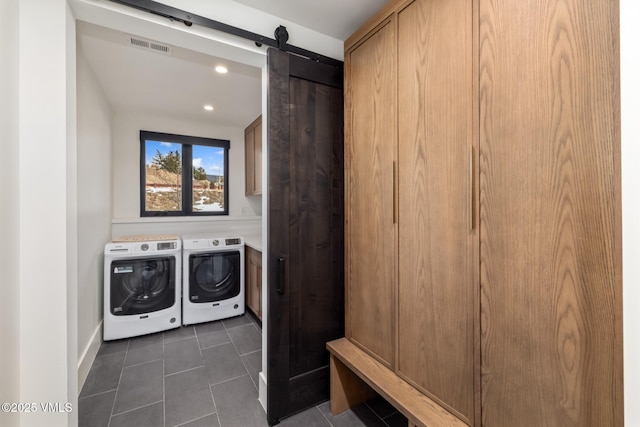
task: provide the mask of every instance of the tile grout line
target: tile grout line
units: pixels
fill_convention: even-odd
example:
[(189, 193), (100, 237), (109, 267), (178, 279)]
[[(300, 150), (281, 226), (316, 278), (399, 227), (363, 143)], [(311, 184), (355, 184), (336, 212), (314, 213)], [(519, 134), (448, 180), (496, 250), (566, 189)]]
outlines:
[(246, 371), (247, 371), (250, 379), (252, 383), (258, 392), (259, 392), (258, 386), (254, 381), (250, 373), (249, 374), (249, 369), (247, 366), (241, 355), (240, 358), (240, 359), (244, 366)]
[(369, 404), (370, 401), (366, 401), (368, 402), (364, 402), (365, 406), (378, 418), (383, 421), (385, 421), (385, 424), (387, 424), (385, 420), (385, 419), (390, 417), (393, 415), (394, 415), (399, 412), (394, 407), (392, 412), (384, 417), (378, 414), (378, 412), (373, 409)]
[[(212, 415), (216, 414), (216, 413), (215, 409), (214, 412), (209, 413), (194, 419), (186, 421), (186, 422), (179, 424), (173, 427), (180, 427), (203, 419)], [(214, 403), (214, 409), (215, 407), (215, 401)]]
[(78, 400), (78, 401), (97, 396), (115, 391), (117, 391), (117, 386), (116, 388), (100, 392), (85, 396), (80, 397), (79, 395)]
[(131, 365), (127, 366), (124, 366), (124, 368), (127, 368), (138, 367), (145, 364), (158, 361), (163, 360), (163, 357), (160, 357), (160, 358), (149, 360)]
[(184, 370), (169, 374), (163, 375), (164, 377), (165, 378), (180, 374), (181, 374), (194, 370), (201, 368), (205, 368), (204, 363), (203, 365), (192, 367)]
[(166, 378), (165, 371), (165, 356), (164, 358), (165, 350), (164, 333), (163, 331), (162, 348), (162, 359), (163, 369), (162, 373), (163, 389), (163, 426), (167, 427), (166, 426), (166, 385), (165, 376)]
[(160, 361), (163, 361), (164, 363), (164, 357), (161, 358), (150, 360), (133, 365), (127, 366), (123, 366), (123, 369), (127, 369), (137, 367), (139, 367), (143, 365)]
[[(238, 350), (236, 344), (230, 334), (229, 336), (231, 341), (239, 356), (243, 356), (252, 353), (262, 350), (262, 337), (261, 332), (259, 329), (258, 331), (260, 338), (260, 348), (257, 350), (253, 350), (249, 352), (241, 354)], [(252, 326), (249, 324), (245, 325), (241, 325), (234, 328), (239, 328), (245, 326)]]
[(124, 363), (126, 359), (126, 355), (127, 355), (130, 342), (129, 338), (125, 351), (125, 355), (122, 362), (122, 365), (120, 374), (117, 387), (116, 388), (116, 392), (114, 396), (114, 400), (112, 406), (107, 427), (110, 427), (112, 419), (114, 414), (113, 414), (115, 407), (115, 406), (117, 399), (119, 388), (121, 381), (124, 369)]
[[(168, 344), (182, 341), (188, 339), (193, 338), (193, 336), (180, 337), (176, 339), (173, 339), (165, 340), (163, 335), (163, 344), (168, 343)], [(185, 329), (189, 327), (193, 328), (194, 336), (195, 334), (195, 330), (194, 326), (190, 325), (191, 326), (182, 326), (181, 324), (180, 328), (171, 329), (170, 331), (173, 331), (181, 328), (185, 328)]]
[(118, 416), (132, 412), (137, 410), (155, 405), (164, 401), (160, 400), (157, 400), (159, 401), (149, 403), (141, 406), (129, 409), (125, 411), (114, 414), (112, 415), (114, 416)]
[(210, 387), (217, 386), (237, 379), (242, 378), (246, 376), (251, 376), (247, 373), (244, 374), (218, 382), (214, 384), (209, 384)]
[(228, 341), (223, 343), (216, 344), (208, 347), (201, 348), (200, 350), (207, 350), (213, 348), (214, 348), (227, 344), (231, 343), (231, 340)]
[[(241, 360), (241, 356), (234, 341), (233, 342), (233, 338), (229, 335), (231, 342), (236, 352), (236, 353)], [(246, 370), (248, 375), (248, 372), (245, 366), (245, 372)], [(226, 326), (225, 327), (226, 329)], [(244, 364), (243, 365), (244, 367)]]
[(216, 416), (217, 420), (218, 418), (218, 423), (219, 427), (222, 427), (222, 424), (221, 424), (219, 412), (213, 394), (212, 386), (210, 385), (209, 384), (209, 389), (210, 393), (213, 403)]
[(320, 409), (319, 406), (315, 406), (315, 408), (319, 411), (321, 415), (326, 421), (329, 425), (329, 426), (333, 427), (333, 425), (330, 421)]
[(200, 346), (200, 343), (196, 329), (193, 326), (194, 334), (196, 339), (197, 347), (199, 351), (203, 365), (204, 365), (202, 350)]
[(260, 349), (252, 351), (245, 353), (242, 355), (240, 356), (245, 356), (249, 355), (259, 352), (263, 351), (261, 347)]

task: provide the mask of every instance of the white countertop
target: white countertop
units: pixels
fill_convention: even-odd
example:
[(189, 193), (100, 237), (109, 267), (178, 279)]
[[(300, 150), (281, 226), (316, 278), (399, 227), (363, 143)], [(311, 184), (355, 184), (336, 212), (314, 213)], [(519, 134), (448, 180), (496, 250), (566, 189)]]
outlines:
[(258, 251), (262, 252), (262, 238), (261, 234), (247, 234), (249, 235), (244, 235), (242, 236), (244, 240), (245, 245), (250, 247)]

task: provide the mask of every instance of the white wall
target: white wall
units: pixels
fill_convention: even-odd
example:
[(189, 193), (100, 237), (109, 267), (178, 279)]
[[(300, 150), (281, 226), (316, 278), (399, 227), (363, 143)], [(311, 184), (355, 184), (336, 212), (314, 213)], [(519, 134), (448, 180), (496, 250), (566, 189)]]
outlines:
[(261, 206), (255, 197), (247, 198), (244, 194), (244, 128), (225, 126), (214, 122), (190, 121), (140, 112), (114, 111), (113, 132), (113, 219), (136, 218), (140, 216), (140, 143), (139, 134), (141, 130), (230, 140), (228, 181), (229, 189), (229, 216), (244, 215), (254, 216), (261, 214)]
[(66, 274), (66, 326), (67, 330), (66, 355), (67, 362), (66, 366), (67, 380), (66, 386), (67, 402), (75, 406), (76, 410), (69, 413), (66, 420), (68, 425), (76, 425), (78, 421), (77, 398), (79, 394), (78, 385), (78, 361), (77, 357), (78, 341), (78, 201), (78, 177), (76, 165), (77, 161), (77, 104), (76, 79), (76, 30), (75, 19), (66, 0), (62, 2), (65, 6), (66, 58), (66, 82), (66, 169)]
[(215, 20), (274, 39), (274, 30), (280, 25), (286, 26), (289, 36), (289, 44), (342, 60), (344, 55), (343, 41), (335, 39), (300, 25), (252, 8), (243, 4), (230, 0), (203, 1), (195, 0), (160, 0), (161, 3)]
[[(0, 302), (0, 354), (0, 402), (18, 402), (20, 397), (19, 380), (19, 285), (18, 248), (20, 243), (18, 230), (19, 224), (19, 148), (18, 110), (19, 100), (18, 83), (19, 79), (18, 54), (18, 0), (0, 1), (0, 14), (6, 22), (0, 26), (0, 138), (2, 150), (0, 162), (0, 198), (2, 205), (0, 209), (0, 233), (3, 237), (3, 243), (0, 247), (0, 290), (2, 294)], [(0, 425), (11, 427), (18, 426), (18, 415), (0, 413)]]
[[(72, 128), (75, 120), (75, 91), (68, 85), (75, 76), (75, 65), (71, 70), (68, 65), (75, 61), (75, 24), (68, 11), (66, 0), (19, 0), (19, 37), (18, 127), (19, 209), (19, 246), (12, 249), (18, 253), (19, 283), (19, 327), (20, 377), (19, 402), (71, 402), (76, 410), (77, 381), (75, 369), (68, 369), (77, 363), (75, 328), (77, 304), (74, 298), (76, 288), (75, 275), (67, 270), (77, 262), (68, 258), (68, 253), (74, 253), (75, 241), (70, 242), (68, 237), (76, 235), (67, 228), (76, 213), (68, 211), (75, 205), (73, 198), (75, 166), (67, 163), (72, 156), (67, 144), (75, 145), (75, 133)], [(40, 411), (20, 416), (20, 426), (65, 426), (74, 423), (78, 412), (53, 414)]]
[(622, 135), (622, 190), (623, 224), (623, 288), (625, 375), (625, 426), (630, 427), (640, 427), (640, 326), (640, 200), (640, 50), (637, 45), (640, 38), (640, 4), (635, 0), (620, 0), (621, 32), (621, 89)]
[(112, 110), (93, 72), (80, 51), (78, 51), (77, 64), (77, 102), (78, 106), (77, 125), (78, 222), (78, 339), (78, 355), (79, 383), (82, 385), (101, 342), (101, 323), (103, 316), (102, 280), (103, 268), (103, 251), (105, 243), (111, 240), (112, 187), (112, 163), (111, 159), (112, 137)]

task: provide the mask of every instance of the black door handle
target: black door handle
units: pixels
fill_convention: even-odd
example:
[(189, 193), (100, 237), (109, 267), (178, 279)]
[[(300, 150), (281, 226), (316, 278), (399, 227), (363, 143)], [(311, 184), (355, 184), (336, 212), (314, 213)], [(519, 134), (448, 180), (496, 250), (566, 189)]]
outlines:
[(284, 295), (285, 291), (285, 284), (286, 280), (285, 275), (285, 257), (277, 257), (277, 285), (276, 290), (279, 295)]

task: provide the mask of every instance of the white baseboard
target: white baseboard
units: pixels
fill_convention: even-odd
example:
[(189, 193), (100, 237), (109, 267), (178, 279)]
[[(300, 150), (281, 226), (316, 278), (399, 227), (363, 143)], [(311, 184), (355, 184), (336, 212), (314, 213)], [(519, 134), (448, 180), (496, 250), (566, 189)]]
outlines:
[(266, 413), (267, 409), (267, 382), (266, 377), (265, 377), (263, 372), (259, 372), (259, 400), (265, 411)]
[(94, 332), (91, 340), (84, 351), (78, 362), (78, 394), (81, 392), (91, 367), (96, 357), (102, 342), (102, 326), (103, 322), (101, 321)]

